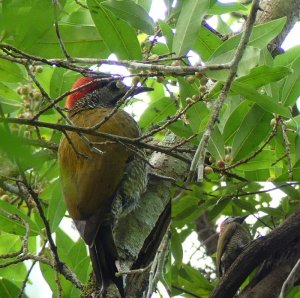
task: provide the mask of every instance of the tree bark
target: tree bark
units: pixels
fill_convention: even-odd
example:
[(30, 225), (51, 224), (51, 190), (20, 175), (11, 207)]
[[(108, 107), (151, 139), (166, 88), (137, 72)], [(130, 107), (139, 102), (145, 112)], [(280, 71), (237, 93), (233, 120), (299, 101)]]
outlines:
[[(225, 297), (233, 297), (241, 285), (254, 269), (266, 260), (270, 259), (271, 262), (277, 259), (278, 266), (271, 264), (271, 270), (269, 274), (274, 274), (273, 279), (281, 280), (282, 282), (273, 286), (274, 289), (281, 288), (285, 275), (277, 272), (272, 273), (271, 271), (277, 268), (280, 272), (280, 266), (283, 266), (291, 264), (291, 269), (296, 262), (297, 262), (300, 252), (298, 247), (300, 239), (300, 207), (280, 226), (272, 231), (266, 237), (261, 237), (251, 242), (239, 256), (229, 269), (218, 285), (211, 294), (210, 298)], [(263, 279), (261, 284), (257, 282), (258, 286), (264, 288)], [(288, 267), (283, 270), (288, 271)], [(267, 297), (265, 296), (255, 296), (258, 297)], [(252, 291), (256, 291), (253, 287)], [(259, 293), (259, 289), (256, 292)]]
[(269, 46), (271, 53), (275, 54), (280, 52), (280, 48), (284, 40), (297, 21), (299, 20), (300, 4), (300, 0), (263, 0), (260, 4), (261, 9), (258, 13), (256, 23), (259, 24), (265, 23), (278, 18), (287, 17), (287, 21), (281, 33), (273, 40)]

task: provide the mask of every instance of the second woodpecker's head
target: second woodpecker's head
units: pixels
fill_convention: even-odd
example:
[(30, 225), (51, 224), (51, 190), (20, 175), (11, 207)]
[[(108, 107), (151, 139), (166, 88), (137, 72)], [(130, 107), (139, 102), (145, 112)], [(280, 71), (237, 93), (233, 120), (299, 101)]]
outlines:
[[(124, 97), (130, 88), (122, 83), (120, 80), (106, 80), (104, 79), (100, 80), (94, 77), (81, 77), (72, 86), (71, 91), (82, 86), (87, 85), (87, 86), (75, 92), (70, 94), (67, 98), (65, 107), (70, 110), (74, 108), (81, 107), (114, 107), (120, 99)], [(128, 96), (128, 98), (137, 94), (148, 91), (152, 91), (154, 89), (147, 87), (142, 86), (134, 88)]]
[(244, 220), (249, 216), (247, 215), (243, 216), (229, 217), (227, 217), (220, 225), (220, 235), (221, 235), (226, 225), (227, 225), (234, 222), (241, 224), (245, 221)]

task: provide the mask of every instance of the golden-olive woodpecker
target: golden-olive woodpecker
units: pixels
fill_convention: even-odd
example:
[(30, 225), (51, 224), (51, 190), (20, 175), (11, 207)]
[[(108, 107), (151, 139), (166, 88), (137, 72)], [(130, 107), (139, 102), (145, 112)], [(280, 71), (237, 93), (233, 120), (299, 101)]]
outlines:
[[(89, 247), (90, 255), (96, 279), (102, 295), (106, 292), (108, 285), (113, 282), (117, 287), (122, 298), (125, 297), (122, 277), (116, 277), (118, 256), (113, 236), (112, 228), (114, 220), (118, 217), (128, 213), (133, 210), (141, 194), (145, 190), (147, 182), (147, 166), (145, 160), (140, 156), (145, 152), (141, 151), (137, 154), (123, 143), (109, 141), (104, 138), (97, 136), (79, 134), (75, 132), (67, 132), (67, 137), (63, 136), (59, 145), (58, 156), (63, 195), (69, 212), (81, 236)], [(87, 86), (67, 96), (66, 105), (69, 118), (75, 126), (90, 128), (102, 123), (97, 131), (130, 138), (140, 137), (140, 130), (134, 119), (127, 113), (120, 109), (114, 110), (119, 100), (129, 96), (128, 92), (129, 88), (119, 81), (103, 80), (96, 80), (90, 77), (82, 77), (74, 83), (72, 89), (88, 84)], [(130, 91), (130, 96), (153, 89), (145, 87), (137, 87)], [(87, 144), (86, 139), (93, 143), (98, 150), (92, 150)]]
[(244, 247), (249, 243), (250, 239), (250, 235), (248, 231), (242, 226), (242, 224), (247, 216), (238, 216), (236, 217), (228, 217), (221, 223), (220, 227), (220, 231), (217, 248), (217, 266), (220, 277), (224, 275), (231, 265), (241, 252)]

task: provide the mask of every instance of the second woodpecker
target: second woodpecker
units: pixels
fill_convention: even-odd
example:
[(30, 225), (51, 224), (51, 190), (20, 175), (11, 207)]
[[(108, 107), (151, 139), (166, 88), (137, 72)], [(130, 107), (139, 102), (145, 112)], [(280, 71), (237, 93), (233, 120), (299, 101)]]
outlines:
[(235, 260), (242, 251), (242, 250), (250, 241), (250, 235), (248, 231), (242, 226), (242, 224), (247, 216), (239, 216), (235, 217), (228, 217), (221, 223), (220, 228), (220, 233), (217, 248), (217, 266), (220, 277), (223, 276)]

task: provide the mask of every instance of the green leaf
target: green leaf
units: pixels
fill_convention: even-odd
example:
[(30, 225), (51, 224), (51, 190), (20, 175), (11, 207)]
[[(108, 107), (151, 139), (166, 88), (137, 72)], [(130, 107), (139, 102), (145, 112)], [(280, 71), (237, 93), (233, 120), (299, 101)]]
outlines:
[(296, 103), (297, 99), (299, 98), (300, 92), (300, 55), (292, 62), (291, 66), (293, 70), (293, 73), (283, 80), (280, 90), (280, 97), (282, 101), (285, 106), (290, 106)]
[(286, 50), (285, 52), (281, 54), (276, 56), (274, 60), (274, 65), (277, 66), (288, 66), (290, 67), (293, 63), (300, 55), (300, 45), (298, 45)]
[(131, 26), (144, 32), (150, 35), (152, 35), (154, 31), (154, 27), (155, 25), (152, 19), (143, 7), (137, 4), (132, 1), (125, 0), (121, 1), (111, 0), (101, 2), (104, 7), (108, 8), (115, 16), (120, 18), (128, 22)]
[[(202, 131), (203, 127), (207, 122), (210, 112), (207, 108), (205, 104), (202, 102), (197, 102), (197, 103), (191, 106), (186, 112), (186, 117), (194, 133), (198, 133)], [(184, 107), (187, 105), (186, 100), (186, 98), (191, 97), (195, 94), (199, 93), (198, 92), (198, 87), (196, 83), (192, 84), (187, 83), (184, 79), (180, 78), (178, 80), (180, 87), (180, 97), (182, 106)]]
[[(248, 46), (245, 51), (243, 56), (238, 66), (238, 70), (237, 71), (238, 76), (242, 76), (248, 74), (251, 68), (255, 67), (258, 63), (260, 58), (260, 50), (257, 48), (250, 46)], [(226, 63), (232, 61), (233, 58), (236, 53), (236, 49), (234, 49), (217, 56), (212, 56), (207, 63), (208, 64), (219, 64)], [(229, 70), (219, 70), (217, 71), (207, 71), (206, 74), (209, 77), (213, 79), (224, 81), (228, 78)]]
[(227, 205), (230, 204), (231, 200), (231, 198), (226, 198), (224, 199), (220, 199), (214, 204), (212, 209), (210, 210), (209, 215), (209, 220), (212, 220), (221, 214), (222, 214), (222, 212)]
[[(59, 27), (61, 37), (67, 50), (70, 55), (74, 57), (93, 58), (106, 58), (109, 54), (107, 47), (94, 25), (86, 25), (60, 24)], [(41, 56), (47, 58), (65, 58), (64, 54), (61, 49), (55, 32), (52, 28), (30, 45), (28, 47), (27, 51), (32, 54)]]
[(172, 284), (172, 286), (176, 286), (176, 288), (188, 289), (189, 292), (194, 294), (197, 297), (208, 297), (208, 295), (211, 291), (213, 289), (213, 285), (211, 285), (207, 279), (197, 270), (190, 266), (185, 264), (182, 264), (182, 266), (178, 272), (177, 280), (176, 284), (173, 279)]
[[(299, 191), (294, 188), (293, 186), (289, 185), (285, 182), (273, 182), (274, 185), (281, 188), (279, 189), (291, 198), (298, 200), (300, 199), (300, 195)], [(280, 187), (283, 185), (284, 185), (284, 187)]]
[[(4, 114), (9, 113), (18, 110), (22, 105), (22, 103), (20, 101), (20, 97), (17, 93), (16, 90), (7, 84), (3, 83), (0, 82), (0, 102), (2, 106)], [(0, 129), (1, 131), (1, 127)], [(1, 144), (0, 146), (1, 148)]]
[(141, 6), (148, 12), (150, 11), (152, 3), (152, 0), (135, 0), (136, 3)]
[(292, 286), (288, 291), (286, 298), (300, 298), (300, 286)]
[(8, 132), (7, 130), (0, 126), (0, 133), (1, 137), (0, 148), (0, 152), (2, 151), (6, 153), (9, 158), (13, 160), (17, 158), (22, 167), (25, 169), (36, 167), (40, 166), (44, 160), (44, 157), (39, 157), (33, 153), (29, 147), (25, 145), (24, 139)]
[(158, 124), (161, 121), (167, 118), (167, 117), (175, 114), (177, 109), (175, 104), (173, 100), (169, 97), (163, 97), (150, 104), (141, 116), (139, 120), (139, 126), (143, 129), (144, 129), (150, 126)]
[[(249, 42), (248, 46), (251, 46), (257, 48), (262, 49), (268, 45), (270, 41), (274, 39), (282, 30), (286, 22), (286, 17), (278, 19), (260, 25), (254, 26)], [(238, 45), (242, 35), (241, 33), (229, 39), (223, 43), (220, 47), (216, 49), (211, 58), (212, 59), (215, 57), (225, 54), (227, 52), (234, 50)]]
[(165, 22), (161, 20), (158, 20), (158, 23), (162, 31), (163, 35), (166, 39), (167, 45), (169, 49), (170, 52), (172, 49), (173, 40), (174, 34), (170, 26)]
[(142, 59), (141, 49), (139, 44), (135, 30), (126, 22), (122, 20), (116, 16), (106, 8), (102, 5), (103, 0), (87, 0), (87, 4), (89, 8), (91, 15), (99, 33), (103, 39), (103, 40), (111, 52), (117, 55), (119, 59), (134, 59), (138, 60)]
[(190, 125), (186, 124), (185, 122), (181, 120), (177, 120), (176, 122), (168, 126), (168, 130), (169, 129), (175, 134), (180, 137), (186, 138), (190, 137), (193, 133), (192, 129), (191, 129)]
[[(54, 32), (53, 24), (54, 20), (53, 13), (54, 9), (51, 1), (47, 1), (33, 0), (29, 1), (17, 0), (5, 0), (2, 4), (2, 15), (0, 15), (1, 22), (0, 25), (0, 29), (5, 31), (5, 41), (14, 45), (21, 49), (26, 50), (47, 32), (51, 27)], [(61, 1), (59, 6), (63, 7), (65, 1)]]
[(249, 101), (242, 101), (233, 111), (228, 118), (226, 123), (224, 127), (223, 134), (224, 141), (226, 145), (230, 143), (238, 130), (242, 122), (253, 104)]
[(208, 149), (211, 155), (217, 160), (221, 160), (223, 159), (225, 155), (224, 142), (222, 134), (221, 134), (219, 129), (218, 126), (215, 126), (208, 144)]
[(232, 83), (231, 90), (231, 91), (236, 92), (235, 93), (243, 96), (247, 99), (256, 103), (262, 108), (266, 111), (270, 113), (274, 113), (288, 118), (292, 116), (289, 109), (279, 104), (278, 105), (278, 100), (276, 100), (269, 96), (261, 94), (258, 92), (253, 88), (243, 83), (241, 83), (236, 81)]
[[(75, 243), (76, 242), (72, 240), (68, 234), (60, 228), (58, 228), (56, 232), (56, 239), (57, 245), (59, 248), (60, 246), (62, 253), (63, 251), (65, 256), (69, 256), (69, 252), (72, 247), (73, 247)], [(70, 258), (69, 261), (65, 260), (64, 258), (64, 261), (67, 261), (68, 265), (70, 263), (71, 265), (72, 261)]]
[(1, 59), (0, 62), (0, 80), (3, 82), (16, 83), (20, 83), (24, 82), (24, 79), (26, 75), (22, 70), (20, 66), (16, 63), (14, 63), (4, 59)]
[(255, 170), (270, 168), (270, 165), (276, 161), (276, 157), (273, 150), (264, 150), (258, 154), (255, 158), (253, 158), (246, 163), (244, 163), (238, 166), (238, 169), (244, 171), (257, 171)]
[[(43, 263), (39, 263), (39, 266), (43, 276), (46, 281), (51, 289), (53, 293), (53, 297), (58, 297), (57, 293), (57, 289), (56, 276), (53, 268)], [(74, 287), (74, 286), (70, 281), (66, 280), (64, 276), (62, 274), (60, 277), (60, 281), (62, 289), (62, 297), (80, 297), (80, 290)], [(44, 254), (49, 258), (51, 258), (51, 253), (49, 249), (45, 249)]]
[[(22, 239), (18, 236), (20, 235), (9, 234), (5, 233), (1, 233), (0, 236), (0, 255), (4, 254), (8, 254), (18, 250), (20, 249), (22, 244)], [(2, 271), (2, 268), (1, 269)]]
[[(0, 247), (1, 255), (3, 254), (14, 253), (19, 251), (22, 245), (22, 239), (18, 236), (1, 232), (0, 237)], [(12, 265), (14, 266), (9, 266), (2, 268), (1, 267), (0, 274), (1, 278), (5, 278), (11, 281), (16, 281), (20, 282), (24, 281), (24, 279), (27, 273), (27, 269), (25, 265), (25, 262), (21, 262), (19, 263)], [(1, 258), (1, 263), (6, 261), (8, 260), (2, 259)]]
[(72, 71), (69, 71), (62, 68), (55, 68), (51, 77), (50, 84), (50, 94), (51, 98), (55, 98), (61, 95), (65, 92), (71, 89), (71, 87), (75, 81), (79, 76)]
[(249, 154), (258, 149), (260, 144), (267, 136), (270, 133), (271, 129), (270, 121), (273, 116), (257, 105), (253, 105), (245, 117), (233, 139), (232, 149), (233, 161), (239, 160), (245, 157)]
[(80, 279), (83, 283), (87, 283), (90, 264), (90, 259), (87, 254), (87, 250), (84, 241), (80, 238), (75, 242), (62, 230), (59, 227), (56, 232), (57, 245), (60, 249), (60, 256), (63, 261), (67, 263)]
[(178, 227), (182, 227), (187, 223), (191, 222), (195, 220), (204, 212), (203, 208), (199, 208), (199, 198), (192, 196), (187, 195), (182, 197), (179, 201), (175, 202), (172, 206), (172, 219), (175, 224), (176, 221), (176, 226)]
[(69, 257), (72, 261), (72, 265), (71, 267), (74, 271), (79, 279), (84, 283), (88, 281), (90, 263), (90, 259), (87, 254), (87, 249), (85, 244), (83, 240), (79, 239), (71, 248), (69, 252)]
[[(21, 290), (21, 288), (17, 286), (12, 282), (10, 280), (4, 279), (0, 279), (0, 297), (7, 298), (13, 298), (18, 297), (19, 294)], [(25, 297), (29, 297), (27, 295), (23, 293), (24, 298)]]
[(209, 7), (209, 0), (186, 0), (182, 2), (182, 6), (178, 20), (176, 26), (176, 31), (174, 36), (172, 49), (178, 56), (187, 54), (185, 53), (192, 48), (199, 33), (201, 26), (201, 22), (207, 11)]
[(247, 11), (247, 8), (243, 5), (239, 3), (220, 3), (216, 2), (208, 11), (208, 14), (215, 15), (220, 15), (233, 12), (243, 12)]
[(236, 82), (244, 83), (254, 88), (258, 88), (262, 86), (266, 85), (272, 82), (278, 81), (291, 74), (291, 72), (290, 68), (284, 67), (283, 66), (271, 67), (266, 65), (262, 65), (252, 69), (248, 75), (243, 76), (236, 79)]
[(43, 193), (43, 197), (49, 197), (48, 201), (47, 216), (48, 220), (49, 220), (51, 232), (55, 232), (65, 214), (66, 210), (66, 205), (64, 201), (64, 199), (62, 195), (62, 192), (59, 181), (58, 179), (52, 183), (50, 183)]
[(222, 43), (221, 39), (215, 34), (209, 30), (209, 29), (202, 25), (200, 29), (198, 37), (192, 49), (198, 53), (203, 61), (207, 61), (213, 53)]
[(175, 265), (176, 266), (181, 266), (182, 262), (183, 255), (182, 242), (181, 235), (176, 230), (172, 230), (172, 237), (171, 246), (172, 256), (174, 257)]
[(203, 122), (205, 125), (208, 118), (209, 112), (206, 106), (203, 102), (198, 102), (189, 108), (186, 113), (186, 116), (190, 125), (193, 130), (194, 133), (198, 133), (202, 131), (203, 126)]
[(0, 200), (0, 230), (4, 231), (11, 234), (20, 235), (24, 236), (26, 231), (25, 227), (22, 221), (15, 219), (10, 216), (15, 215), (16, 215), (22, 219), (27, 223), (29, 224), (30, 232), (30, 236), (34, 236), (38, 235), (40, 231), (38, 227), (28, 216), (15, 206), (10, 204), (6, 201)]

